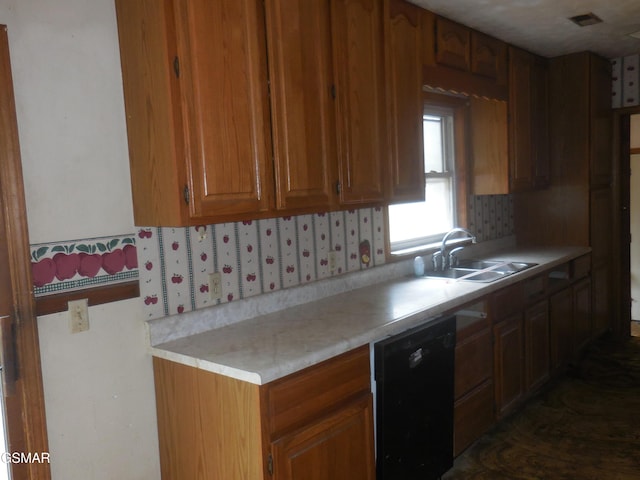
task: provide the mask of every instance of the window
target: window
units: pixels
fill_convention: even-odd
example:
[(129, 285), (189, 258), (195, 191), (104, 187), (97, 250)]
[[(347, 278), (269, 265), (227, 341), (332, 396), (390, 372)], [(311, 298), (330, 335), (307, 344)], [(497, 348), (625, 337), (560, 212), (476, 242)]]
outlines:
[(446, 232), (457, 225), (455, 158), (455, 140), (454, 136), (455, 120), (455, 108), (431, 105), (425, 105), (423, 118), (425, 177), (425, 201), (421, 202), (395, 205), (389, 205), (389, 234), (392, 253), (407, 253), (412, 250), (440, 241)]

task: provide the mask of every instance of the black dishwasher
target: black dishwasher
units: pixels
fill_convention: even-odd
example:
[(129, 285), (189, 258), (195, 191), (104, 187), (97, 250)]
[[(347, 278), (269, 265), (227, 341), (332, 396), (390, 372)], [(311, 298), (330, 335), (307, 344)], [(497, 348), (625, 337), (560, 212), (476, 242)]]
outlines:
[(377, 480), (435, 480), (452, 467), (453, 461), (453, 405), (454, 381), (455, 316), (430, 321), (426, 324), (381, 341), (375, 344), (376, 420)]

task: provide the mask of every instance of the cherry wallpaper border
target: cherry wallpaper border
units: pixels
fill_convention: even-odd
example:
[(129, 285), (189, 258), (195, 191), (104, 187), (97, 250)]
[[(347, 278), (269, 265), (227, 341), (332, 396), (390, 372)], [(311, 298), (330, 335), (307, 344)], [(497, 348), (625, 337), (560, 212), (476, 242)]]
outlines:
[[(140, 292), (145, 320), (150, 320), (229, 302), (383, 264), (386, 260), (384, 249), (384, 216), (381, 208), (362, 209), (293, 216), (183, 228), (140, 227), (136, 235), (140, 268)], [(223, 297), (219, 300), (210, 300), (208, 278), (213, 271), (221, 274)], [(337, 253), (336, 271), (331, 273), (327, 254), (331, 249)]]

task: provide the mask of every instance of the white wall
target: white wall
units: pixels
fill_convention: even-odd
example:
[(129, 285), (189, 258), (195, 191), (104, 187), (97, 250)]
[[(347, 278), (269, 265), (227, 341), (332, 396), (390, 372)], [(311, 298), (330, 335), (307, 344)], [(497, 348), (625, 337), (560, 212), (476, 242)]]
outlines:
[(0, 22), (8, 25), (30, 230), (30, 244), (133, 232), (133, 220), (127, 157), (126, 134), (114, 0), (0, 0)]
[(69, 335), (67, 314), (56, 314), (42, 317), (39, 322), (42, 361), (52, 473), (53, 480), (121, 480), (151, 480), (160, 478), (158, 463), (156, 422), (152, 375), (149, 357), (145, 351), (146, 333), (143, 323), (132, 317), (132, 312), (140, 308), (138, 298), (90, 308), (90, 331)]
[[(0, 23), (8, 26), (31, 244), (133, 233), (133, 225), (117, 32), (113, 0), (0, 0)], [(39, 318), (40, 338), (53, 480), (159, 479), (159, 467), (151, 361), (147, 353), (143, 322), (138, 299), (90, 308), (90, 331), (73, 335), (68, 333), (66, 314), (55, 314)]]

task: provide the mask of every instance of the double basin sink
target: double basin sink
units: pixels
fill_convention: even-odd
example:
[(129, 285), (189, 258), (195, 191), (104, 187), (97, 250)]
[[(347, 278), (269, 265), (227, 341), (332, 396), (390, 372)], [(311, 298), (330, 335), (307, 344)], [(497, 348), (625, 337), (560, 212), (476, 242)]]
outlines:
[(454, 279), (461, 281), (483, 282), (488, 283), (498, 280), (512, 274), (517, 273), (537, 265), (536, 263), (531, 263), (512, 261), (496, 261), (474, 260), (460, 260), (457, 266), (443, 270), (433, 271), (428, 271), (424, 274), (426, 278)]

